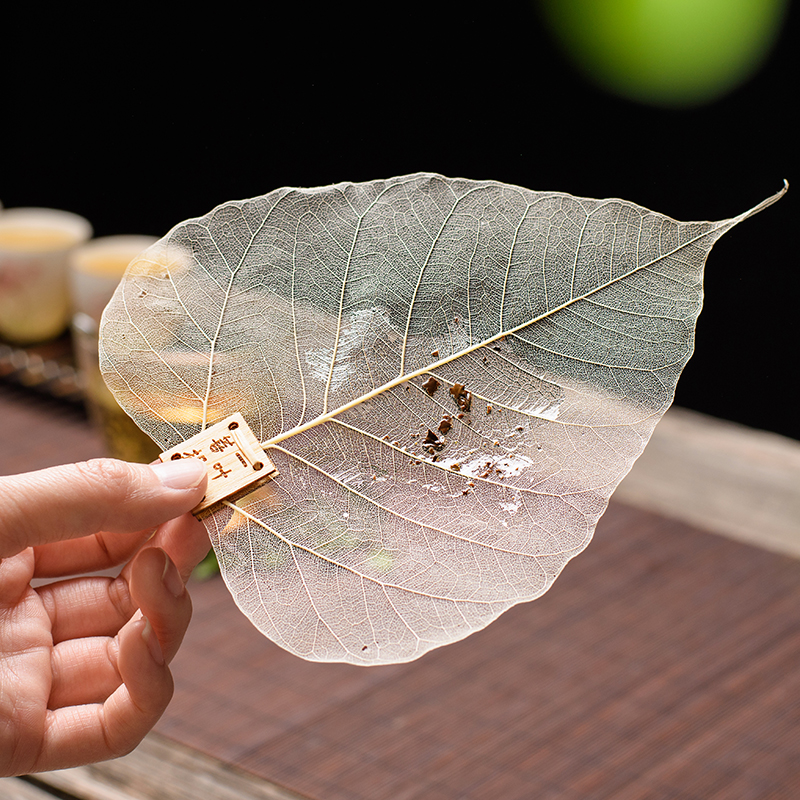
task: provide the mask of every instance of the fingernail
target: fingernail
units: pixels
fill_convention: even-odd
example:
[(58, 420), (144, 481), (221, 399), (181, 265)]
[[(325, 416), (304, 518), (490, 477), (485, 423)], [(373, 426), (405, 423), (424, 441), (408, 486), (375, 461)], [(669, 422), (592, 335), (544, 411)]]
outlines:
[(184, 591), (184, 585), (176, 567), (165, 551), (162, 551), (165, 559), (165, 563), (162, 575), (162, 582), (169, 592), (176, 598), (180, 597)]
[(163, 653), (157, 637), (147, 617), (141, 617), (146, 622), (142, 632), (142, 637), (147, 645), (152, 657), (157, 664), (161, 666), (165, 663)]
[(172, 489), (189, 489), (198, 487), (206, 475), (206, 469), (202, 462), (193, 458), (187, 458), (160, 462), (150, 465), (162, 484)]

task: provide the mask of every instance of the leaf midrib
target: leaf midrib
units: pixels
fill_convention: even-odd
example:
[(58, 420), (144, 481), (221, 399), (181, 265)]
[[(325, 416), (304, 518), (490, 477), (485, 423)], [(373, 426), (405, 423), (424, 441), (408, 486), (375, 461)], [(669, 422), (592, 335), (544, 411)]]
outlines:
[(570, 298), (561, 304), (526, 322), (499, 332), (491, 337), (408, 373), (399, 375), (380, 386), (334, 409), (262, 442), (260, 446), (265, 447), (277, 444), (326, 422), (341, 414), (405, 383), (453, 362), (462, 357), (519, 332), (548, 318), (637, 273), (663, 261), (708, 236), (717, 233), (725, 227), (731, 227), (743, 219), (742, 216), (712, 224), (713, 226), (669, 251), (646, 263), (637, 266), (603, 283), (579, 296)]

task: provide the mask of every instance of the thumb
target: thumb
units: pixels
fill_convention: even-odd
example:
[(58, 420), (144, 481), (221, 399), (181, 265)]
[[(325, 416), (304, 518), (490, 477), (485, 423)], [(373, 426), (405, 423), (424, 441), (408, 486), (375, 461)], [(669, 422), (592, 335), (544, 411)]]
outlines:
[(192, 509), (203, 497), (206, 485), (206, 469), (197, 459), (183, 459), (150, 465), (128, 463), (112, 459), (96, 459), (91, 461), (55, 467), (34, 472), (0, 478), (0, 558), (11, 556), (31, 546), (94, 534), (99, 532), (130, 533), (155, 527)]

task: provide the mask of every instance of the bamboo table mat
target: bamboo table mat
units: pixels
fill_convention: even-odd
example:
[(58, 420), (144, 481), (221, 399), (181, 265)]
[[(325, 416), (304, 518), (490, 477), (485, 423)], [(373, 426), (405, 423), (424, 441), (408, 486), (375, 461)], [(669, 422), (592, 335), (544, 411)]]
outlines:
[(373, 668), (305, 663), (284, 652), (258, 634), (235, 608), (220, 579), (194, 587), (195, 616), (186, 641), (175, 661), (176, 695), (157, 731), (305, 796), (327, 800), (451, 800), (463, 798), (560, 800), (658, 798), (680, 800), (722, 798), (798, 798), (800, 784), (800, 562), (618, 504), (610, 507), (588, 549), (568, 565), (552, 589), (542, 599), (515, 607), (483, 631), (410, 664)]

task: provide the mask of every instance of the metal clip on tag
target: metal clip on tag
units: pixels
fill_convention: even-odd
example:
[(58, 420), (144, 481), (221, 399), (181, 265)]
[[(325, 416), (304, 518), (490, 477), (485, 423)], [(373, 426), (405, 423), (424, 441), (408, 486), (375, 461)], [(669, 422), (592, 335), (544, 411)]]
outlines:
[(278, 475), (278, 471), (267, 456), (241, 414), (237, 412), (194, 436), (175, 447), (161, 453), (159, 457), (162, 462), (184, 458), (196, 458), (206, 463), (208, 475), (207, 491), (202, 501), (191, 512), (200, 519), (211, 514), (222, 501), (236, 499)]

